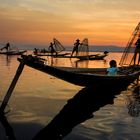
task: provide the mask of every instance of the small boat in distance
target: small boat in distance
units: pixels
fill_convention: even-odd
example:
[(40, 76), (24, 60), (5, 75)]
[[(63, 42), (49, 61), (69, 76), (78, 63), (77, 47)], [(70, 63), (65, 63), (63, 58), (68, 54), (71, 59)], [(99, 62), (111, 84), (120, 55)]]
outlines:
[(21, 55), (26, 52), (28, 51), (25, 50), (12, 50), (8, 51), (0, 51), (0, 54), (11, 55)]
[[(84, 39), (83, 40), (79, 45), (78, 47), (76, 46), (74, 46), (72, 53), (71, 53), (68, 55), (63, 55), (65, 56), (59, 55), (61, 56), (55, 56), (55, 55), (52, 57), (65, 58), (76, 58), (80, 60), (102, 60), (107, 56), (109, 52), (107, 51), (102, 52), (104, 53), (98, 54), (89, 54), (89, 50), (88, 39), (86, 38)], [(78, 39), (77, 39), (76, 41), (81, 41)], [(74, 43), (76, 44), (78, 42)]]
[(71, 53), (65, 53), (67, 52), (63, 53), (65, 50), (64, 46), (59, 42), (61, 41), (59, 41), (55, 38), (53, 38), (53, 42), (51, 42), (49, 47), (47, 49), (43, 48), (45, 49), (40, 49), (34, 48), (34, 52), (33, 50), (34, 55), (39, 56), (48, 56), (57, 57), (61, 56), (62, 57)]
[(11, 55), (21, 55), (25, 53), (26, 52), (28, 51), (24, 50), (20, 50), (17, 48), (12, 48), (10, 45), (10, 43), (6, 43), (6, 45), (0, 49), (0, 54)]
[(103, 54), (96, 54), (84, 56), (79, 56), (75, 57), (78, 58), (80, 60), (102, 60), (107, 56), (109, 52), (105, 51), (104, 50)]

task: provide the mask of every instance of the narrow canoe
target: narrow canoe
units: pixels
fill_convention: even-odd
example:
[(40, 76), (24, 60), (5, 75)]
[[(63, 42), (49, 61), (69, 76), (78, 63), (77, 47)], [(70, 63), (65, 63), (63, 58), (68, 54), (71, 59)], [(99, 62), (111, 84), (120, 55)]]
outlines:
[(130, 71), (122, 74), (122, 73), (115, 76), (110, 76), (106, 75), (106, 68), (80, 68), (62, 67), (58, 67), (46, 65), (43, 60), (37, 57), (21, 55), (23, 56), (20, 58), (18, 58), (18, 61), (24, 61), (25, 65), (26, 65), (33, 68), (38, 70), (44, 72), (61, 79), (73, 84), (81, 86), (89, 86), (93, 85), (102, 84), (109, 86), (115, 85), (119, 87), (123, 86), (127, 86), (131, 83), (135, 81), (139, 77), (140, 73), (140, 69), (139, 68), (131, 67), (127, 67), (127, 71)]

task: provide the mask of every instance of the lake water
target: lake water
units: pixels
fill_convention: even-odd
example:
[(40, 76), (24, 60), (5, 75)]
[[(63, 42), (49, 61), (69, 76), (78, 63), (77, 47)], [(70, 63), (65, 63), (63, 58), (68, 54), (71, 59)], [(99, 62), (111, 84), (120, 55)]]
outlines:
[[(65, 125), (67, 126), (68, 121), (77, 121), (74, 126), (71, 132), (67, 134), (64, 138), (64, 140), (140, 140), (140, 118), (139, 114), (140, 110), (140, 106), (139, 87), (137, 87), (134, 94), (134, 88), (130, 88), (124, 91), (118, 91), (115, 97), (111, 97), (105, 96), (111, 91), (109, 91), (103, 87), (98, 91), (97, 89), (83, 89), (83, 87), (77, 86), (66, 82), (44, 73), (38, 71), (29, 67), (25, 66), (23, 71), (19, 79), (6, 108), (7, 112), (5, 116), (9, 125), (13, 129), (13, 133), (17, 140), (31, 140), (39, 131), (50, 123), (63, 107), (69, 103), (68, 100), (76, 96), (77, 101), (81, 95), (81, 94), (85, 97), (88, 93), (93, 99), (93, 103), (91, 99), (89, 105), (92, 109), (90, 107), (90, 116), (93, 111), (94, 117), (88, 117), (86, 113), (88, 106), (85, 107), (83, 104), (87, 105), (88, 101), (84, 98), (83, 98), (80, 104), (82, 106), (76, 106), (78, 110), (77, 111), (75, 107), (69, 114), (69, 119), (67, 120)], [(17, 56), (12, 56), (0, 55), (0, 101), (2, 101), (12, 81), (18, 67), (19, 63), (17, 60)], [(105, 60), (89, 61), (82, 61), (78, 63), (76, 59), (72, 59), (66, 58), (67, 59), (60, 58), (52, 59), (48, 57), (43, 57), (48, 59), (48, 64), (53, 65), (59, 66), (80, 67), (109, 67), (108, 63), (111, 59), (115, 59), (119, 63), (122, 53), (109, 53)], [(8, 139), (6, 136), (4, 127), (0, 122), (0, 140), (4, 140)], [(93, 96), (97, 94), (104, 95), (102, 96)], [(89, 94), (91, 91), (93, 95)], [(80, 113), (82, 114), (80, 117)], [(77, 117), (79, 114), (79, 118)]]

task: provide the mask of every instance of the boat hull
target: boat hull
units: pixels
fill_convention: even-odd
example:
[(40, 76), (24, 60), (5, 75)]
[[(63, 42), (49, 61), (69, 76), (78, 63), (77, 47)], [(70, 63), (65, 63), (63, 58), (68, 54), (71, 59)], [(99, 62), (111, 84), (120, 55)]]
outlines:
[(91, 55), (87, 56), (77, 56), (78, 59), (83, 60), (102, 60), (108, 55)]
[[(51, 75), (63, 80), (64, 80), (70, 83), (81, 86), (89, 86), (94, 85), (103, 84), (107, 86), (113, 86), (115, 85), (119, 87), (125, 86), (125, 87), (129, 85), (129, 84), (133, 82), (139, 77), (140, 71), (137, 71), (133, 73), (129, 74), (120, 75), (114, 76), (109, 76), (102, 74), (97, 74), (97, 70), (99, 73), (99, 71), (101, 72), (106, 70), (105, 68), (93, 69), (89, 69), (89, 68), (85, 70), (86, 69), (81, 69), (77, 68), (73, 69), (74, 68), (64, 68), (56, 67), (45, 65), (44, 66), (44, 62), (42, 60), (36, 61), (33, 57), (29, 58), (28, 56), (28, 58), (24, 56), (23, 58), (18, 58), (19, 62), (24, 61), (24, 63), (28, 66), (33, 68)], [(37, 57), (36, 59), (38, 59)]]
[(11, 55), (21, 55), (27, 51), (25, 50), (21, 51), (0, 51), (0, 54)]

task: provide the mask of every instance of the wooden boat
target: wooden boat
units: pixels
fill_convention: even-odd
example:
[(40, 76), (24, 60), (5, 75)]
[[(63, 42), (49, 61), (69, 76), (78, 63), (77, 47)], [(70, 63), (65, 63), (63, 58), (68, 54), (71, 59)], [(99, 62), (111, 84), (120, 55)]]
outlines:
[[(124, 86), (126, 87), (135, 81), (139, 79), (140, 71), (140, 67), (139, 65), (135, 65), (131, 63), (127, 66), (125, 66), (125, 64), (129, 51), (131, 46), (136, 48), (136, 45), (134, 46), (135, 39), (138, 39), (140, 36), (140, 22), (132, 34), (132, 38), (129, 41), (125, 51), (124, 52), (121, 59), (121, 63), (120, 71), (117, 75), (113, 76), (108, 76), (106, 73), (107, 69), (105, 68), (77, 68), (61, 67), (57, 67), (53, 66), (45, 65), (44, 60), (43, 60), (40, 58), (34, 57), (30, 55), (31, 56), (28, 56), (22, 55), (22, 58), (19, 58), (18, 60), (31, 67), (41, 71), (49, 74), (66, 81), (80, 86), (89, 86), (94, 85), (103, 84), (107, 86), (115, 86), (120, 87)], [(129, 61), (131, 62), (133, 59), (132, 57), (132, 60), (130, 58)], [(87, 40), (84, 41), (88, 42)]]
[[(69, 55), (71, 53), (60, 53), (56, 55), (57, 54), (52, 54), (49, 52), (47, 53), (38, 53), (35, 55), (40, 56), (48, 56), (61, 58), (65, 58), (65, 56), (68, 57), (65, 55)], [(70, 58), (70, 57), (69, 56), (69, 58)]]
[(54, 55), (51, 57), (64, 58), (76, 58), (80, 60), (102, 60), (107, 56), (109, 52), (108, 51), (104, 51), (102, 55), (102, 53), (100, 54), (89, 54), (89, 49), (88, 40), (86, 37), (82, 42), (78, 48), (78, 52), (76, 55), (75, 52), (74, 53), (75, 55), (71, 55), (71, 53), (68, 53), (64, 55), (57, 55), (59, 56)]
[(75, 58), (77, 58), (81, 60), (103, 60), (107, 55), (107, 53), (103, 53), (105, 54), (98, 54), (85, 56), (78, 56)]
[(47, 50), (43, 51), (45, 52), (38, 50), (38, 53), (33, 53), (37, 56), (50, 56), (56, 58), (76, 58), (80, 60), (102, 60), (107, 56), (109, 52), (105, 51), (105, 52), (102, 53), (104, 54), (97, 54), (89, 55), (89, 50), (88, 39), (86, 38), (84, 39), (78, 49), (78, 54), (76, 55), (71, 56), (71, 53), (65, 52), (64, 53), (65, 48), (63, 46), (58, 40), (54, 38), (53, 40), (54, 44), (54, 49), (58, 51), (56, 51), (57, 53), (58, 54), (53, 53), (55, 54), (51, 54), (51, 52)]
[(11, 55), (21, 55), (27, 51), (25, 50), (9, 50), (7, 51), (0, 51), (0, 54)]
[(53, 46), (52, 46), (55, 52), (52, 54), (50, 49), (49, 51), (49, 46), (48, 49), (41, 49), (43, 50), (37, 49), (35, 47), (35, 49), (34, 53), (33, 51), (34, 55), (39, 56), (46, 56), (59, 57), (60, 56), (61, 57), (69, 54), (71, 53), (66, 53), (64, 52), (65, 50), (64, 46), (55, 38), (53, 38), (53, 44), (52, 42)]
[[(60, 54), (56, 56), (57, 55), (51, 55), (52, 57), (57, 58), (76, 58), (80, 60), (102, 60), (107, 56), (107, 52), (106, 54), (99, 54), (87, 55), (83, 55), (79, 56), (81, 55), (75, 56), (71, 56), (70, 53), (66, 53), (64, 54), (60, 55), (62, 54)], [(40, 56), (39, 54), (38, 56)]]
[(22, 55), (22, 57), (17, 59), (21, 62), (22, 60), (28, 66), (36, 69), (40, 71), (44, 72), (61, 79), (73, 84), (81, 86), (88, 86), (102, 84), (109, 86), (115, 85), (119, 87), (119, 86), (121, 87), (122, 85), (127, 86), (131, 83), (135, 81), (139, 77), (140, 73), (140, 71), (139, 67), (126, 67), (125, 70), (126, 73), (123, 72), (123, 74), (121, 73), (116, 76), (110, 76), (106, 75), (106, 68), (80, 68), (62, 67), (58, 67), (46, 65), (42, 59), (37, 57), (34, 57), (30, 55), (28, 56)]
[(72, 58), (76, 58), (80, 60), (102, 60), (107, 56), (109, 52), (108, 51), (104, 51), (103, 54), (92, 54), (94, 55), (91, 54), (90, 56), (89, 51), (88, 39), (86, 37), (82, 42), (78, 48), (78, 53), (75, 55), (70, 57)]
[(27, 51), (25, 50), (19, 50), (18, 48), (12, 47), (11, 46), (9, 42), (7, 43), (6, 43), (4, 47), (0, 48), (0, 54), (13, 55), (21, 55)]

